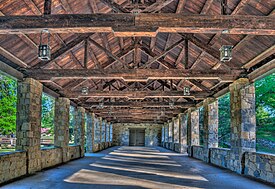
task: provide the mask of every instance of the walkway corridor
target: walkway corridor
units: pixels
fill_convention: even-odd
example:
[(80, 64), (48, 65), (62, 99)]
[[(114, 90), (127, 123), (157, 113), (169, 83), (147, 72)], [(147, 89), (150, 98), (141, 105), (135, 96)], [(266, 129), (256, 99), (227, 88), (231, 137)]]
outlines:
[(238, 175), (229, 171), (208, 165), (202, 162), (188, 157), (184, 155), (175, 153), (162, 148), (132, 147), (114, 147), (107, 150), (94, 154), (86, 154), (85, 158), (73, 161), (61, 166), (41, 172), (33, 176), (12, 183), (3, 187), (3, 189), (19, 189), (17, 188), (38, 189), (42, 188), (49, 189), (91, 188), (94, 189), (100, 188), (105, 189), (109, 188), (113, 189), (117, 188), (121, 189), (128, 188), (154, 188), (158, 189), (165, 188), (169, 189), (184, 188), (188, 188), (235, 189), (239, 189), (243, 188), (250, 189), (260, 189), (273, 188)]

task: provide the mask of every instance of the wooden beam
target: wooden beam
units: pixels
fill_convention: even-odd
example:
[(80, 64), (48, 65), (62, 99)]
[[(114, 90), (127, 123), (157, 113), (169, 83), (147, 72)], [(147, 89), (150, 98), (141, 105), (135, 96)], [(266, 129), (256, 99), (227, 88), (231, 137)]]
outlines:
[(183, 91), (90, 91), (87, 95), (83, 95), (80, 91), (63, 91), (63, 92), (66, 96), (66, 97), (74, 99), (84, 97), (88, 97), (99, 98), (97, 97), (106, 98), (120, 98), (135, 99), (156, 98), (186, 98), (203, 99), (207, 97), (212, 94), (205, 92), (190, 92), (190, 95), (187, 95), (183, 94)]
[(185, 5), (186, 4), (186, 0), (179, 0), (178, 3), (176, 11), (176, 13), (182, 13)]
[[(115, 107), (122, 108), (126, 107), (139, 108), (159, 108), (163, 107), (164, 108), (169, 108), (170, 106), (168, 102), (138, 102), (129, 101), (125, 102), (104, 102), (104, 107)], [(192, 107), (196, 104), (193, 102), (174, 102), (174, 107), (177, 108), (187, 108)], [(81, 105), (84, 107), (97, 107), (99, 104), (99, 102), (86, 102)]]
[(269, 62), (265, 64), (251, 73), (247, 75), (249, 76), (248, 77), (251, 82), (255, 82), (255, 81), (264, 77), (270, 74), (275, 73), (275, 59), (274, 59)]
[(142, 11), (142, 13), (155, 13), (159, 11), (166, 6), (173, 2), (175, 0), (158, 0), (160, 1), (156, 1), (155, 3), (150, 6), (149, 6)]
[(111, 57), (122, 64), (123, 66), (128, 67), (128, 65), (121, 59), (105, 48), (103, 47), (95, 41), (91, 39), (88, 40), (98, 48), (104, 52), (109, 56)]
[(184, 65), (185, 69), (188, 69), (189, 65), (188, 61), (189, 63), (189, 49), (188, 51), (189, 48), (188, 39), (185, 39), (185, 43), (184, 47), (185, 51), (185, 60)]
[[(148, 55), (152, 57), (156, 57), (159, 56), (155, 53), (148, 47), (144, 44), (143, 44), (140, 49)], [(163, 59), (159, 58), (160, 59), (154, 60), (156, 61), (160, 64), (161, 64), (164, 68), (169, 69), (177, 68), (173, 65), (172, 65), (168, 62)]]
[(205, 4), (204, 4), (203, 8), (200, 13), (201, 14), (206, 14), (209, 10), (214, 0), (206, 0)]
[(251, 60), (243, 65), (242, 68), (248, 69), (254, 66), (259, 63), (259, 62), (272, 55), (275, 54), (275, 45), (272, 46), (260, 54), (255, 57)]
[(8, 65), (0, 60), (0, 73), (5, 74), (8, 76), (12, 76), (12, 77), (22, 81), (24, 76), (22, 73)]
[(140, 68), (143, 68), (147, 67), (149, 66), (157, 60), (162, 57), (166, 55), (173, 49), (183, 42), (184, 41), (186, 40), (184, 39), (182, 39), (180, 40), (174, 44), (158, 55), (154, 56), (152, 56), (154, 57), (148, 60), (150, 61), (147, 61), (145, 65)]
[(80, 36), (71, 42), (69, 43), (65, 46), (59, 49), (55, 52), (52, 54), (51, 59), (50, 61), (42, 61), (33, 66), (33, 68), (45, 67), (46, 66), (57, 59), (58, 58), (66, 53), (82, 42), (87, 39), (92, 35), (90, 34), (84, 34)]
[(156, 69), (122, 69), (116, 70), (112, 69), (108, 70), (96, 69), (87, 69), (89, 70), (83, 69), (25, 69), (24, 73), (30, 77), (43, 81), (43, 80), (64, 79), (122, 79), (128, 81), (143, 81), (159, 79), (171, 79), (175, 80), (186, 79), (199, 79), (204, 80), (202, 79), (213, 80), (221, 80), (231, 82), (239, 76), (244, 70), (240, 70), (234, 69), (230, 71), (210, 70), (199, 71), (195, 70), (175, 69), (168, 69), (164, 70)]
[(6, 34), (23, 32), (24, 33), (40, 33), (42, 29), (47, 28), (52, 33), (86, 33), (97, 32), (108, 33), (113, 32), (118, 35), (120, 33), (127, 36), (132, 35), (146, 36), (147, 34), (159, 32), (178, 33), (219, 33), (227, 30), (229, 34), (243, 34), (266, 35), (275, 35), (275, 25), (273, 17), (266, 16), (240, 15), (187, 15), (183, 16), (179, 14), (140, 14), (136, 15), (130, 14), (96, 14), (80, 15), (74, 14), (72, 15), (54, 15), (34, 16), (4, 16), (0, 17), (0, 34)]
[(105, 4), (109, 7), (116, 12), (121, 13), (125, 13), (129, 12), (127, 10), (123, 8), (118, 4), (112, 0), (100, 0), (101, 2)]
[(27, 68), (30, 66), (28, 65), (20, 59), (14, 55), (13, 54), (2, 47), (0, 45), (0, 54), (14, 63), (23, 68)]
[(88, 42), (87, 38), (84, 42), (84, 65), (83, 63), (84, 67), (85, 68), (87, 69), (88, 65), (87, 67), (88, 59)]
[(44, 15), (50, 15), (51, 13), (51, 8), (52, 0), (44, 0), (44, 13), (43, 11)]

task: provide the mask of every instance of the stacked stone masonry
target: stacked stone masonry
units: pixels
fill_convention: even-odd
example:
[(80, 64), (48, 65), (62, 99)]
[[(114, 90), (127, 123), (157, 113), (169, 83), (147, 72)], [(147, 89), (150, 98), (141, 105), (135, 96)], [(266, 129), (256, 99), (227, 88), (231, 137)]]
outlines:
[(129, 144), (129, 128), (144, 128), (145, 130), (145, 146), (159, 146), (161, 142), (161, 133), (162, 125), (160, 124), (130, 124), (116, 123), (118, 124), (113, 124), (113, 145), (120, 146), (126, 145), (127, 147)]
[[(254, 152), (246, 152), (240, 157), (243, 161), (241, 169), (239, 172), (242, 174), (255, 178), (268, 182), (275, 184), (275, 155), (273, 154), (262, 153)], [(232, 151), (231, 149), (219, 148), (211, 148), (209, 149), (210, 159), (210, 163), (224, 168), (231, 169), (232, 164), (235, 162), (232, 158), (231, 160), (232, 155)], [(204, 155), (203, 152), (203, 147), (199, 146), (192, 146), (193, 153), (192, 151), (192, 153), (194, 158), (198, 159), (203, 160)]]
[(17, 152), (13, 153), (10, 153), (0, 154), (0, 184), (6, 182), (10, 180), (27, 174), (27, 166), (26, 161), (27, 163), (27, 157), (26, 152)]

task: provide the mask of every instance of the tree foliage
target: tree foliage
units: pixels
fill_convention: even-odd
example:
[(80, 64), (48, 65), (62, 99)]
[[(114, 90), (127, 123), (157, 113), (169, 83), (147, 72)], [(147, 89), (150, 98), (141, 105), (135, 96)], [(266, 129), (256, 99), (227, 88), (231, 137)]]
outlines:
[(55, 103), (54, 98), (51, 97), (43, 93), (42, 96), (42, 114), (41, 127), (44, 128), (49, 128), (49, 133), (54, 133), (54, 107)]
[(230, 95), (228, 92), (227, 94), (219, 98), (218, 100), (219, 112), (218, 110), (219, 118), (219, 125), (218, 132), (219, 146), (225, 148), (230, 148), (230, 126), (231, 122), (230, 107)]
[(16, 80), (14, 80), (6, 76), (2, 75), (0, 75), (0, 133), (4, 134), (4, 135), (12, 133), (15, 133), (16, 127), (16, 113), (17, 93), (17, 84)]

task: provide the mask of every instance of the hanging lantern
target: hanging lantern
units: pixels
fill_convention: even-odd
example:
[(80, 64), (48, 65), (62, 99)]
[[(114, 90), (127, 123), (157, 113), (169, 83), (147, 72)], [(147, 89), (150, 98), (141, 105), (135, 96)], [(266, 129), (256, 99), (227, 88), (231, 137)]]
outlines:
[(169, 108), (172, 109), (174, 108), (174, 102), (170, 102), (169, 104)]
[(98, 107), (99, 109), (103, 109), (104, 107), (104, 103), (102, 102), (100, 103), (99, 103)]
[(88, 95), (89, 89), (88, 91), (88, 87), (83, 87), (81, 91), (82, 95)]
[(188, 87), (184, 87), (184, 95), (190, 95), (190, 88)]
[(232, 58), (232, 52), (233, 46), (229, 45), (221, 45), (223, 46), (219, 49), (220, 51), (220, 61), (227, 62), (225, 61), (230, 61)]
[[(38, 58), (42, 60), (43, 61), (49, 61), (51, 58), (51, 51), (49, 43), (50, 41), (50, 34), (48, 30), (42, 30), (40, 37), (40, 43), (38, 49)], [(45, 38), (44, 40), (42, 39)]]

